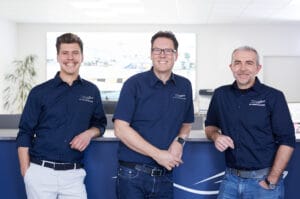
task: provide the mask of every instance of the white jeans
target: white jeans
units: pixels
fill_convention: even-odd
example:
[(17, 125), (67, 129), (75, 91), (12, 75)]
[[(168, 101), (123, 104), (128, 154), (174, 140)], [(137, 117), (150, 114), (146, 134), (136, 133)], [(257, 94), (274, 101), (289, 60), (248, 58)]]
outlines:
[(60, 170), (55, 170), (32, 163), (30, 163), (30, 166), (26, 172), (24, 178), (25, 186), (28, 199), (87, 199), (86, 188), (85, 190), (84, 180), (86, 173), (84, 169)]

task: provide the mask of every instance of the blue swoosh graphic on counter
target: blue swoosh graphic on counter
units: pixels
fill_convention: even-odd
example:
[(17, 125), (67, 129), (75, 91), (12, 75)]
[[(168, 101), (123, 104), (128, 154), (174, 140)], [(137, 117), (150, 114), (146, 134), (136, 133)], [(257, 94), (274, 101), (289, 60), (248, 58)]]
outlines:
[(174, 183), (174, 187), (175, 187), (182, 190), (187, 192), (196, 194), (201, 195), (217, 195), (219, 191), (218, 190), (212, 191), (205, 191), (201, 190), (193, 189)]
[[(214, 190), (210, 191), (204, 190), (193, 189), (185, 186), (174, 183), (173, 185), (177, 188), (190, 193), (201, 195), (217, 195), (219, 192), (219, 190)], [(195, 185), (211, 180), (213, 180), (222, 176), (226, 173), (224, 172), (225, 171), (221, 172), (215, 175), (208, 178), (207, 178), (193, 184)], [(219, 180), (215, 182), (213, 183), (220, 183), (221, 181)]]

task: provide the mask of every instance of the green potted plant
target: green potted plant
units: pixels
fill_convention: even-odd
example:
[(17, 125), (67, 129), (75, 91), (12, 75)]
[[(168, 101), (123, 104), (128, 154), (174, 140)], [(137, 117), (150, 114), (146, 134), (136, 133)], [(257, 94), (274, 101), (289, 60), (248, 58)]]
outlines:
[(4, 103), (3, 105), (4, 109), (9, 111), (12, 113), (20, 113), (22, 112), (28, 95), (35, 82), (34, 81), (35, 75), (36, 77), (36, 72), (35, 68), (37, 57), (36, 55), (28, 55), (22, 60), (16, 60), (12, 62), (14, 67), (14, 68), (13, 72), (6, 74), (4, 78), (6, 83), (8, 83), (8, 86), (4, 88), (4, 93), (3, 97), (4, 99)]

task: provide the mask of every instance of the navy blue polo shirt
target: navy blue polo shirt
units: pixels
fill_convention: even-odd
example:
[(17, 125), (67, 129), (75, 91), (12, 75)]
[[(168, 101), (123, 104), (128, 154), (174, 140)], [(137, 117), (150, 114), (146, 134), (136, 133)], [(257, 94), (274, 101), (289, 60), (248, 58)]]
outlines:
[(29, 147), (30, 156), (39, 159), (60, 162), (81, 162), (84, 153), (70, 148), (69, 142), (77, 135), (93, 126), (99, 129), (101, 133), (104, 133), (107, 122), (105, 114), (103, 110), (99, 89), (93, 84), (79, 77), (71, 86), (61, 80), (58, 72), (54, 79), (52, 79), (33, 88), (29, 95), (23, 112), (21, 117), (17, 139), (17, 147)]
[(234, 142), (235, 148), (230, 150), (230, 148), (225, 151), (226, 165), (231, 168), (251, 170), (260, 169), (272, 166), (279, 145), (295, 146), (295, 135), (294, 128), (284, 94), (280, 91), (262, 84), (257, 77), (254, 86), (246, 90), (239, 90), (235, 81), (232, 85), (223, 86), (215, 90), (207, 113), (207, 117), (205, 122), (205, 126), (215, 126), (221, 129), (222, 133), (232, 138)]
[[(144, 139), (158, 148), (166, 150), (178, 134), (183, 123), (193, 123), (194, 119), (192, 92), (191, 84), (188, 79), (172, 73), (171, 77), (165, 84), (155, 76), (153, 69), (145, 72), (137, 74), (131, 77), (124, 83), (116, 109), (112, 120), (118, 119), (128, 122), (132, 128), (138, 132)], [(120, 141), (118, 153), (119, 160), (150, 164), (155, 164), (154, 160), (130, 149), (121, 142)]]

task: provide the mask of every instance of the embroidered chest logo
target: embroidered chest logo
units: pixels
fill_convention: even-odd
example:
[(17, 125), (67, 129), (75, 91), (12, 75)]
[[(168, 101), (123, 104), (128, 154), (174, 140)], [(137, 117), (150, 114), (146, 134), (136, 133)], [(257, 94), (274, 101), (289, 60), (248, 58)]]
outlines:
[(249, 104), (249, 106), (265, 106), (266, 102), (266, 100), (251, 100)]
[(184, 94), (173, 94), (175, 95), (171, 98), (175, 99), (186, 100), (186, 95)]
[(90, 96), (80, 96), (79, 101), (85, 101), (83, 102), (93, 103), (94, 101), (94, 97)]

